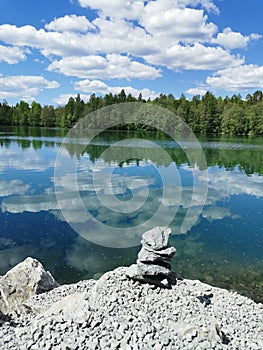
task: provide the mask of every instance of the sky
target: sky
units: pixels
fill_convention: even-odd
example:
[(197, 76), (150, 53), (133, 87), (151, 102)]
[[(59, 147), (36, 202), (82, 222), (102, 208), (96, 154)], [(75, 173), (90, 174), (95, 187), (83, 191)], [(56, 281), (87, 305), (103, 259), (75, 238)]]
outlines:
[(247, 94), (263, 88), (263, 31), (262, 22), (263, 0), (122, 0), (57, 0), (53, 1), (41, 0), (0, 0), (0, 101), (5, 100), (10, 104), (14, 105), (21, 100), (31, 103), (35, 100), (43, 105), (64, 105), (71, 96), (75, 96), (79, 93), (84, 101), (88, 101), (91, 94), (102, 95), (109, 93), (118, 94), (122, 89), (136, 97), (141, 93), (145, 99), (158, 97), (160, 93), (173, 94), (177, 99), (183, 93), (187, 98), (210, 91), (217, 96), (240, 94), (244, 99)]

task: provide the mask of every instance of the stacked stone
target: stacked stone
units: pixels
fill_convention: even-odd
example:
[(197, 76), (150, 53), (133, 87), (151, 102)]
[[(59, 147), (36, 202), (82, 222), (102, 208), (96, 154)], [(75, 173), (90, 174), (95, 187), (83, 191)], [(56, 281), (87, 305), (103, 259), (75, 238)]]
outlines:
[(171, 232), (171, 229), (166, 227), (157, 227), (144, 233), (141, 241), (142, 247), (138, 255), (137, 262), (129, 267), (127, 271), (127, 275), (132, 279), (150, 283), (160, 286), (165, 287), (169, 287), (171, 282), (169, 277), (171, 273), (171, 266), (169, 262), (175, 253), (177, 249), (169, 245), (169, 236)]

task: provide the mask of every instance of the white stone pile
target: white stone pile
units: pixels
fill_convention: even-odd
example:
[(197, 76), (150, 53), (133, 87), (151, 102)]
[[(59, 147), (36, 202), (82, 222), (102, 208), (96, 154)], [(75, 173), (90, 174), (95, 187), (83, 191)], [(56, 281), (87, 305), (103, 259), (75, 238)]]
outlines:
[(127, 271), (127, 276), (135, 280), (146, 282), (159, 286), (164, 287), (169, 287), (171, 284), (171, 266), (169, 262), (175, 253), (177, 249), (169, 245), (169, 236), (171, 233), (171, 229), (166, 227), (157, 227), (153, 229), (146, 232), (142, 235), (142, 247), (138, 255), (137, 262), (129, 267)]

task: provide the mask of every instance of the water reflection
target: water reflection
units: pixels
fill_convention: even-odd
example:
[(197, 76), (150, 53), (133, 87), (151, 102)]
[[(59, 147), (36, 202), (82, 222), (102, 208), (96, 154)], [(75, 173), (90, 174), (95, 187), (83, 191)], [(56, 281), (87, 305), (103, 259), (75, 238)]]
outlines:
[[(113, 134), (101, 136), (83, 151), (81, 145), (69, 143), (64, 148), (66, 162), (73, 158), (78, 159), (78, 189), (81, 199), (94, 218), (110, 226), (119, 228), (134, 227), (151, 218), (161, 204), (165, 209), (163, 215), (169, 216), (176, 211), (176, 216), (171, 225), (174, 234), (172, 240), (178, 251), (173, 261), (174, 269), (191, 278), (198, 278), (217, 285), (238, 290), (258, 300), (262, 300), (263, 290), (263, 264), (262, 253), (263, 233), (262, 226), (263, 190), (263, 139), (250, 140), (242, 139), (229, 140), (223, 139), (202, 140), (209, 169), (200, 169), (199, 164), (189, 165), (183, 151), (172, 147), (171, 140), (148, 133), (149, 138), (163, 146), (171, 160), (159, 157), (155, 149), (138, 145), (132, 151), (132, 156), (124, 162), (120, 147), (116, 147), (110, 152), (106, 152), (107, 147), (124, 136), (113, 132)], [(134, 261), (139, 247), (120, 249), (101, 247), (76, 234), (67, 223), (58, 204), (54, 188), (54, 167), (58, 149), (66, 132), (51, 130), (19, 133), (18, 130), (0, 134), (0, 201), (1, 205), (0, 260), (0, 275), (29, 255), (39, 258), (59, 280), (68, 282), (84, 278), (89, 278), (120, 265), (128, 265)], [(62, 200), (60, 204), (74, 223), (78, 225), (84, 236), (87, 227), (96, 227), (96, 222), (81, 212), (75, 204), (75, 193), (72, 187), (72, 175), (70, 171), (62, 175), (57, 179), (61, 192)], [(191, 231), (180, 232), (187, 210), (191, 209), (191, 215), (195, 218), (199, 216), (204, 182), (208, 188), (205, 206)], [(122, 239), (137, 243), (141, 233), (134, 230), (134, 237), (124, 235)], [(162, 171), (169, 189), (163, 197), (163, 184), (158, 171)], [(100, 238), (99, 244), (104, 244), (105, 234), (99, 227), (95, 234)], [(193, 174), (197, 178), (200, 189), (193, 194)], [(127, 214), (127, 207), (132, 197), (134, 211)], [(117, 200), (111, 206), (111, 211), (106, 207), (111, 201), (113, 195)]]

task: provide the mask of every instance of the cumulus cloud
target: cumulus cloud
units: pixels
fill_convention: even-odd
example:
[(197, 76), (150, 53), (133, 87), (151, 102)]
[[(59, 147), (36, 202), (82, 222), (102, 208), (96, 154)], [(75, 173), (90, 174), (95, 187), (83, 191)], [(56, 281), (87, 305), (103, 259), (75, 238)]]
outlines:
[(194, 7), (199, 5), (199, 4), (205, 9), (208, 11), (215, 12), (213, 13), (219, 14), (219, 10), (217, 6), (215, 4), (213, 0), (179, 0), (179, 4), (184, 4), (185, 6), (187, 5), (194, 6)]
[(20, 49), (19, 47), (15, 47), (7, 46), (0, 45), (0, 63), (3, 62), (5, 62), (9, 64), (15, 64), (21, 61), (27, 60), (26, 59), (26, 57), (25, 50)]
[(230, 50), (240, 48), (244, 49), (248, 46), (247, 45), (250, 40), (257, 40), (261, 38), (261, 35), (255, 34), (253, 33), (247, 36), (243, 36), (241, 33), (237, 32), (233, 32), (231, 28), (229, 27), (228, 27), (224, 29), (222, 33), (218, 33), (217, 37), (213, 42), (223, 46), (224, 47)]
[(138, 19), (143, 11), (144, 7), (144, 3), (146, 3), (149, 1), (139, 0), (129, 0), (131, 1), (121, 0), (110, 1), (104, 0), (79, 0), (78, 2), (82, 7), (89, 8), (96, 10), (99, 10), (101, 16), (104, 17), (109, 16), (115, 18), (126, 18), (132, 20)]
[(55, 81), (49, 81), (41, 76), (37, 76), (33, 75), (31, 76), (21, 75), (19, 76), (4, 76), (0, 77), (0, 93), (1, 97), (6, 99), (11, 98), (15, 98), (19, 97), (20, 99), (29, 101), (33, 100), (35, 96), (45, 89), (53, 89), (59, 87), (59, 83)]
[(58, 72), (68, 76), (75, 76), (80, 78), (99, 79), (105, 79), (124, 78), (129, 79), (133, 78), (142, 79), (154, 79), (161, 76), (160, 71), (157, 69), (135, 61), (131, 61), (129, 57), (115, 54), (108, 54), (105, 58), (97, 55), (83, 56), (75, 56), (63, 58), (63, 59), (54, 61), (49, 65), (48, 70)]
[(130, 94), (129, 93), (133, 96), (137, 96), (141, 93), (143, 98), (146, 99), (150, 98), (152, 99), (156, 98), (159, 94), (146, 88), (139, 90), (130, 86), (110, 86), (100, 80), (90, 80), (86, 79), (86, 80), (79, 81), (74, 84), (74, 86), (75, 90), (79, 90), (84, 92), (87, 93), (94, 93), (105, 94), (110, 93), (115, 94), (119, 94), (123, 88), (125, 90), (126, 94)]
[(197, 43), (196, 44), (183, 46), (181, 45), (175, 45), (168, 48), (159, 54), (147, 56), (147, 59), (150, 63), (160, 65), (166, 66), (173, 70), (181, 69), (204, 70), (213, 70), (222, 68), (228, 66), (238, 66), (244, 62), (244, 58), (238, 56), (234, 56), (230, 54), (226, 51), (219, 47), (207, 47), (201, 44)]
[(89, 30), (94, 30), (95, 26), (84, 16), (70, 15), (66, 15), (66, 16), (58, 18), (57, 18), (53, 21), (45, 25), (45, 29), (50, 30), (48, 31), (65, 32), (86, 32)]
[(258, 88), (263, 88), (263, 66), (254, 65), (250, 64), (251, 65), (243, 65), (218, 71), (211, 76), (206, 79), (207, 84), (214, 90), (221, 89), (229, 91), (236, 92), (242, 90), (246, 90)]
[(186, 93), (190, 94), (191, 95), (205, 95), (207, 91), (206, 89), (200, 88), (196, 87), (198, 88), (191, 88), (187, 90), (186, 89)]
[[(72, 76), (88, 80), (83, 82), (81, 87), (78, 83), (74, 86), (84, 88), (83, 92), (94, 93), (120, 92), (120, 87), (110, 87), (101, 80), (120, 79), (136, 79), (147, 80), (161, 78), (160, 66), (174, 71), (183, 70), (208, 70), (219, 71), (207, 80), (208, 87), (223, 85), (229, 91), (235, 91), (222, 81), (226, 78), (228, 69), (244, 65), (245, 58), (230, 52), (234, 49), (245, 49), (250, 41), (260, 39), (260, 35), (255, 33), (244, 35), (229, 28), (225, 28), (222, 33), (218, 33), (217, 25), (209, 20), (208, 12), (220, 13), (213, 0), (127, 0), (108, 1), (104, 0), (78, 0), (81, 6), (95, 11), (95, 18), (90, 21), (85, 16), (69, 15), (55, 19), (42, 28), (38, 29), (30, 25), (18, 27), (14, 25), (6, 24), (0, 25), (0, 40), (7, 46), (0, 46), (0, 60), (12, 64), (26, 59), (26, 49), (38, 49), (41, 54), (50, 60), (47, 70), (68, 76)], [(26, 99), (39, 93), (33, 88), (33, 92), (29, 89), (22, 89), (20, 94), (16, 91), (8, 91), (3, 90), (2, 97), (8, 99), (13, 97)], [(156, 93), (146, 88), (142, 90), (145, 98), (156, 97)], [(133, 94), (138, 95), (139, 91), (131, 86), (123, 87)], [(57, 99), (58, 104), (63, 104), (65, 95), (60, 95)], [(90, 90), (91, 85), (97, 85), (98, 90)], [(251, 88), (259, 87), (254, 84)]]
[[(221, 48), (207, 47), (201, 44), (211, 41), (213, 36), (217, 31), (217, 26), (209, 21), (203, 10), (185, 7), (201, 5), (211, 8), (212, 2), (208, 1), (179, 1), (175, 2), (170, 0), (145, 1), (130, 1), (129, 3), (121, 1), (114, 2), (82, 0), (81, 5), (100, 9), (99, 15), (90, 23), (85, 21), (83, 16), (79, 17), (67, 16), (57, 19), (46, 25), (45, 29), (37, 29), (31, 26), (18, 27), (5, 24), (0, 27), (0, 38), (11, 45), (26, 46), (39, 49), (43, 55), (49, 58), (52, 54), (63, 58), (49, 68), (59, 71), (69, 71), (68, 62), (63, 61), (70, 56), (88, 56), (102, 54), (117, 54), (127, 66), (127, 71), (132, 67), (132, 72), (137, 71), (136, 65), (146, 71), (147, 80), (150, 73), (152, 79), (158, 77), (158, 70), (152, 67), (140, 66), (141, 63), (127, 59), (127, 54), (137, 59), (142, 57), (147, 63), (165, 66), (171, 69), (219, 69), (223, 67), (240, 64), (240, 58), (232, 55)], [(125, 5), (132, 15), (122, 15), (115, 17), (110, 15), (115, 13), (119, 15), (125, 10)], [(84, 32), (82, 30), (88, 30), (92, 26), (97, 30)], [(135, 9), (140, 8), (139, 15), (134, 15)], [(137, 17), (137, 23), (127, 19), (133, 19)], [(74, 29), (79, 28), (85, 28), (75, 32)], [(113, 78), (117, 75), (113, 69)], [(195, 45), (186, 45), (190, 43), (195, 43)], [(108, 15), (103, 17), (102, 12)], [(80, 57), (79, 64), (83, 62)]]
[(79, 54), (86, 52), (85, 43), (80, 45), (81, 41), (81, 34), (77, 33), (69, 32), (48, 32), (43, 29), (38, 30), (34, 27), (29, 25), (18, 27), (14, 25), (5, 24), (0, 26), (0, 39), (7, 43), (21, 47), (29, 47), (39, 49), (44, 56), (56, 55), (60, 56), (81, 53)]
[(141, 24), (145, 27), (146, 31), (158, 38), (162, 38), (168, 40), (171, 38), (175, 41), (194, 42), (197, 40), (201, 42), (209, 41), (217, 31), (217, 26), (212, 23), (207, 23), (207, 17), (202, 10), (200, 10), (189, 8), (179, 8), (175, 7), (173, 2), (166, 3), (163, 1), (150, 1), (145, 7), (141, 21)]
[(128, 52), (131, 54), (140, 55), (144, 53), (156, 51), (157, 47), (153, 49), (152, 37), (146, 33), (144, 29), (135, 26), (123, 20), (114, 21), (98, 18), (92, 22), (98, 27), (98, 33), (60, 32), (50, 32), (43, 29), (38, 30), (34, 27), (29, 25), (18, 27), (8, 24), (0, 25), (0, 40), (13, 45), (22, 46), (26, 46), (39, 49), (44, 56), (56, 55), (61, 57), (79, 55), (87, 55), (101, 53), (117, 53)]
[[(154, 1), (146, 0), (132, 0), (128, 1), (124, 0), (115, 0), (114, 2), (110, 2), (106, 0), (77, 0), (82, 7), (94, 9), (99, 11), (100, 15), (104, 17), (109, 16), (113, 18), (125, 18), (133, 20), (141, 18), (143, 12), (146, 5), (150, 4), (151, 5)], [(185, 6), (190, 6), (195, 7), (200, 5), (208, 11), (212, 11), (216, 13), (220, 13), (218, 9), (214, 2), (210, 0), (158, 0), (154, 2), (159, 4), (165, 8), (167, 7), (180, 8), (185, 8)]]

